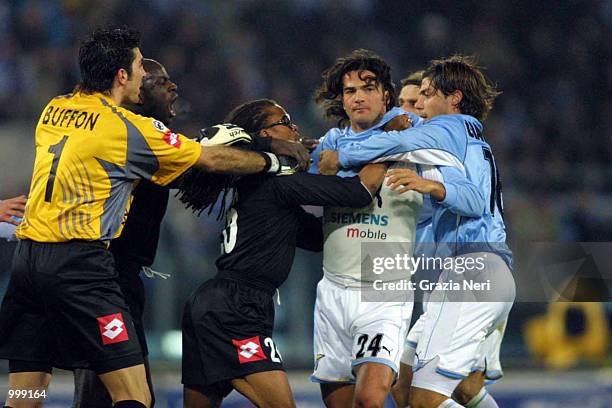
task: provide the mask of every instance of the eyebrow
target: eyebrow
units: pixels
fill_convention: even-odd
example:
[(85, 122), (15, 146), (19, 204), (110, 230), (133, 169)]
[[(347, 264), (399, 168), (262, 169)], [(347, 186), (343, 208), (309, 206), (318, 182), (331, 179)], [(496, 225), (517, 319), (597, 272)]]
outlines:
[(147, 74), (147, 79), (161, 79), (170, 80), (170, 77), (166, 75), (161, 75)]
[(375, 87), (378, 85), (373, 82), (367, 82), (362, 85), (356, 86), (347, 86), (343, 87), (343, 91), (348, 90), (354, 90), (358, 88)]

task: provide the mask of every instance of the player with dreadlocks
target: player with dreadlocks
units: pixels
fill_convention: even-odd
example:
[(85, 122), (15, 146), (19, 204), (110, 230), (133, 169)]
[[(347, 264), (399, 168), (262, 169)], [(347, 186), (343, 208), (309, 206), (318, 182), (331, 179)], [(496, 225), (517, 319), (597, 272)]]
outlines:
[[(322, 233), (320, 220), (302, 209), (301, 205), (330, 205), (362, 207), (372, 202), (372, 193), (378, 189), (384, 177), (385, 165), (365, 166), (359, 177), (345, 178), (299, 173), (278, 177), (244, 177), (235, 182), (236, 189), (231, 207), (226, 213), (226, 226), (222, 235), (222, 253), (216, 262), (218, 272), (216, 276), (202, 285), (191, 295), (186, 304), (183, 317), (183, 366), (184, 402), (186, 407), (218, 407), (225, 396), (234, 388), (257, 406), (295, 407), (295, 403), (283, 367), (281, 357), (272, 338), (274, 318), (273, 294), (288, 276), (293, 260), (296, 246), (309, 250), (321, 251), (322, 247)], [(284, 109), (272, 100), (262, 99), (240, 105), (229, 114), (225, 121), (240, 126), (250, 133), (263, 139), (298, 140), (298, 128)], [(195, 189), (188, 189), (183, 182), (182, 199), (197, 210), (201, 210), (202, 197), (194, 197)]]

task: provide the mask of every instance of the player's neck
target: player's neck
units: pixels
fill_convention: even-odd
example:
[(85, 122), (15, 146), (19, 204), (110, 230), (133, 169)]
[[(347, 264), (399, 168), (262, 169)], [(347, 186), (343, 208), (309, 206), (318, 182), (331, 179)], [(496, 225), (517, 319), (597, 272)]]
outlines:
[(380, 116), (376, 118), (373, 122), (365, 123), (350, 122), (351, 130), (355, 133), (360, 133), (368, 130), (372, 128), (377, 124), (379, 123), (383, 116), (382, 113)]
[(124, 101), (124, 90), (122, 87), (114, 86), (108, 91), (104, 93), (113, 101), (115, 105), (121, 105)]

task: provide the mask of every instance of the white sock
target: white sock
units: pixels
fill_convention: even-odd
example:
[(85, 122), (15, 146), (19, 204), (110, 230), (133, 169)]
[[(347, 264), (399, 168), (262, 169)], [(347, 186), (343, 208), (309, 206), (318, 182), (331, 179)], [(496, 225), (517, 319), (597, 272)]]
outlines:
[(496, 402), (492, 396), (487, 391), (484, 386), (477, 395), (473, 398), (466, 404), (466, 408), (500, 408)]
[(437, 408), (464, 408), (464, 406), (451, 399), (447, 399), (438, 406)]

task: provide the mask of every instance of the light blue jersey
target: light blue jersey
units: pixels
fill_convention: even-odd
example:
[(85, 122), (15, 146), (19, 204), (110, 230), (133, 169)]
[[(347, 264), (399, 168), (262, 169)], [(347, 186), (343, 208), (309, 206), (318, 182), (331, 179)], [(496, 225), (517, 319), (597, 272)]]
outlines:
[[(454, 161), (441, 156), (430, 155), (427, 160), (416, 160), (418, 173), (423, 176), (437, 181), (444, 182), (448, 189), (455, 193), (452, 197), (448, 195), (445, 204), (453, 210), (466, 215), (475, 215), (474, 211), (479, 211), (478, 202), (483, 200), (477, 193), (477, 187), (462, 176), (456, 176), (448, 166), (439, 167), (438, 164), (452, 165)], [(383, 129), (386, 123), (398, 115), (409, 115), (414, 127), (419, 127), (426, 122), (418, 116), (396, 107), (385, 114), (379, 123), (367, 130), (356, 134), (350, 127), (342, 128), (332, 128), (321, 138), (318, 146), (312, 154), (313, 162), (309, 171), (313, 173), (318, 173), (319, 153), (323, 150), (341, 150), (345, 146), (350, 149), (364, 141), (370, 140), (369, 144), (376, 144), (380, 141), (379, 137), (386, 134)], [(428, 195), (424, 195), (422, 207), (417, 225), (415, 254), (433, 256), (433, 244), (435, 240), (432, 227), (433, 207), (432, 200)], [(336, 175), (343, 177), (351, 177), (356, 175), (366, 163), (372, 160), (367, 160), (350, 167), (341, 169)], [(455, 199), (457, 195), (461, 196), (465, 199), (459, 200)], [(373, 140), (369, 139), (373, 136), (377, 136)], [(388, 132), (394, 134), (399, 132)]]
[[(398, 107), (389, 110), (378, 123), (368, 130), (356, 134), (350, 127), (340, 128), (332, 128), (320, 139), (320, 143), (311, 155), (312, 159), (312, 163), (309, 172), (318, 174), (318, 169), (319, 155), (322, 150), (339, 150), (339, 148), (353, 142), (358, 142), (366, 140), (376, 135), (379, 135), (384, 132), (383, 128), (388, 122), (397, 116), (402, 115), (408, 115), (414, 126), (420, 125), (424, 121), (420, 117), (404, 110)], [(423, 204), (418, 221), (416, 235), (417, 246), (415, 248), (415, 253), (419, 254), (427, 252), (431, 245), (425, 245), (422, 249), (420, 243), (429, 244), (434, 243), (431, 225), (432, 221), (432, 205), (429, 195), (423, 195)], [(351, 177), (356, 175), (364, 165), (341, 170), (336, 174), (341, 177)], [(417, 166), (419, 173), (422, 173), (421, 166)]]
[(375, 139), (349, 141), (338, 146), (340, 163), (343, 168), (359, 167), (369, 162), (394, 160), (407, 161), (424, 165), (438, 165), (446, 190), (446, 199), (441, 202), (432, 201), (432, 226), (434, 239), (439, 245), (437, 256), (458, 255), (462, 253), (483, 251), (497, 253), (511, 268), (512, 262), (512, 254), (505, 242), (506, 238), (499, 173), (490, 146), (484, 140), (482, 133), (482, 124), (471, 115), (440, 115), (403, 131), (380, 132)]

